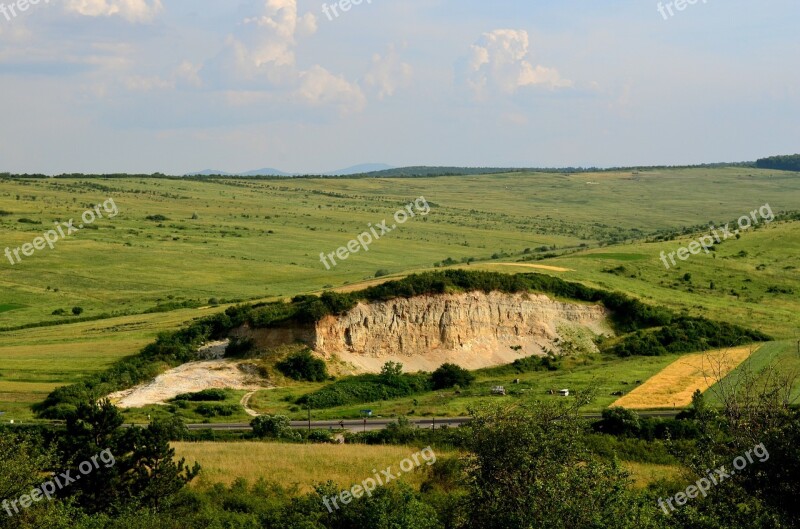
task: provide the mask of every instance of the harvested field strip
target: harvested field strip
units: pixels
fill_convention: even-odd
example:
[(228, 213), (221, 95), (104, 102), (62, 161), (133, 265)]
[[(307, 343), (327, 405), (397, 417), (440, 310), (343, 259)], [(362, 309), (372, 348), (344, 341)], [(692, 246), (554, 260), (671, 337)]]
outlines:
[(715, 381), (715, 376), (724, 377), (739, 365), (755, 351), (754, 347), (748, 346), (739, 348), (711, 351), (687, 355), (674, 362), (640, 386), (615, 402), (612, 406), (620, 406), (631, 409), (649, 409), (683, 407), (689, 405), (694, 391), (699, 390), (705, 392)]

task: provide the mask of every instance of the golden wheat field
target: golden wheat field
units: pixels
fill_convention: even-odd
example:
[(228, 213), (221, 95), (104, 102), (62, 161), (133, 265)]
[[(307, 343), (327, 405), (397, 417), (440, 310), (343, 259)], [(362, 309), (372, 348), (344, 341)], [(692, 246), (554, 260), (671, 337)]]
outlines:
[[(252, 484), (261, 479), (287, 487), (296, 486), (299, 492), (311, 492), (315, 484), (331, 481), (344, 488), (360, 482), (391, 466), (391, 472), (397, 475), (402, 461), (420, 451), (419, 448), (407, 446), (384, 446), (325, 444), (289, 444), (258, 442), (239, 442), (235, 443), (213, 442), (178, 442), (173, 444), (178, 458), (185, 458), (191, 466), (197, 460), (203, 469), (193, 485), (201, 487), (218, 483), (229, 485), (241, 477)], [(417, 489), (425, 478), (427, 465), (423, 458), (417, 456), (421, 466), (397, 479)], [(436, 452), (436, 460), (457, 456), (457, 452)]]
[(757, 349), (748, 347), (710, 351), (683, 356), (649, 379), (643, 384), (616, 401), (612, 406), (620, 406), (630, 409), (648, 409), (685, 407), (691, 403), (692, 395), (696, 390), (705, 391), (720, 378), (725, 376), (737, 367)]

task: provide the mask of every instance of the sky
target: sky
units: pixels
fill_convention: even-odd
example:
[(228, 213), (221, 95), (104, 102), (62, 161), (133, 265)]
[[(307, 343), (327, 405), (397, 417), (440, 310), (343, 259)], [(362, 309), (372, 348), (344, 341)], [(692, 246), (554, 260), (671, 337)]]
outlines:
[(358, 4), (339, 0), (41, 0), (0, 0), (0, 173), (184, 173), (207, 169), (240, 172), (267, 167), (302, 173), (330, 171), (357, 164), (529, 167), (668, 165), (751, 160), (768, 155), (800, 153), (800, 3), (795, 0), (697, 0), (693, 5), (679, 0), (363, 0)]

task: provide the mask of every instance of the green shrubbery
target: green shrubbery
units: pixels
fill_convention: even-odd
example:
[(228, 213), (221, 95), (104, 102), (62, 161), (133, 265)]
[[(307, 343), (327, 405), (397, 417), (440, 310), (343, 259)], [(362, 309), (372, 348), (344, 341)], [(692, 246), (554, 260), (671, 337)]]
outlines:
[(324, 361), (316, 357), (308, 349), (300, 352), (292, 354), (282, 361), (276, 364), (276, 368), (283, 374), (291, 379), (300, 381), (321, 382), (329, 378), (326, 365)]
[(372, 402), (409, 396), (431, 390), (427, 375), (413, 375), (405, 374), (394, 384), (387, 384), (380, 375), (367, 374), (351, 377), (344, 380), (335, 382), (317, 391), (298, 398), (295, 402), (301, 405), (306, 405), (310, 403), (312, 408), (322, 409), (353, 404)]
[(173, 399), (175, 401), (209, 402), (226, 400), (227, 396), (225, 391), (221, 389), (207, 389), (199, 392), (180, 394)]
[(197, 413), (205, 417), (210, 418), (219, 416), (224, 417), (229, 417), (235, 414), (240, 409), (238, 406), (230, 404), (228, 405), (202, 403), (195, 410)]
[(377, 375), (369, 374), (355, 376), (336, 382), (316, 391), (298, 398), (295, 402), (305, 406), (309, 405), (313, 408), (322, 409), (346, 405), (388, 400), (412, 395), (433, 389), (428, 374), (402, 374), (402, 365), (389, 361), (383, 368), (381, 374)]
[(706, 350), (716, 348), (733, 347), (754, 342), (768, 341), (772, 339), (767, 335), (758, 331), (746, 329), (735, 325), (723, 322), (717, 322), (698, 317), (680, 317), (668, 325), (654, 331), (639, 331), (626, 337), (619, 343), (609, 350), (621, 357), (634, 356), (657, 356), (670, 353), (685, 353)]
[(466, 387), (470, 385), (475, 380), (475, 376), (467, 370), (451, 363), (446, 363), (441, 366), (431, 374), (431, 384), (434, 390), (451, 388), (455, 386)]
[(253, 430), (253, 435), (258, 438), (264, 439), (268, 438), (273, 439), (296, 440), (300, 440), (300, 434), (292, 429), (288, 417), (280, 415), (271, 416), (269, 415), (262, 415), (252, 420), (250, 424)]

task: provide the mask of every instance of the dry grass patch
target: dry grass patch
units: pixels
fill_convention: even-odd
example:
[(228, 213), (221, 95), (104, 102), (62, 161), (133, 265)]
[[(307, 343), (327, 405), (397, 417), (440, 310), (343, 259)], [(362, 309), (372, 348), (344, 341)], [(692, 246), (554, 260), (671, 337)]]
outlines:
[[(342, 487), (348, 487), (374, 475), (373, 469), (382, 470), (390, 466), (395, 474), (402, 460), (419, 451), (418, 448), (406, 446), (376, 446), (354, 445), (287, 444), (260, 442), (211, 442), (189, 443), (173, 443), (178, 458), (185, 458), (190, 465), (198, 461), (203, 468), (194, 486), (206, 486), (218, 483), (229, 485), (239, 477), (253, 483), (260, 479), (286, 486), (296, 485), (301, 493), (312, 491), (315, 484), (330, 480)], [(417, 488), (423, 481), (426, 466), (423, 462), (421, 467), (399, 478), (405, 483)], [(437, 460), (454, 453), (437, 453)]]
[(643, 489), (651, 484), (661, 480), (672, 480), (679, 479), (682, 475), (681, 467), (670, 465), (664, 465), (626, 461), (622, 461), (620, 464), (624, 470), (628, 472), (633, 482), (634, 488)]
[(712, 351), (687, 355), (680, 358), (628, 394), (617, 400), (612, 406), (620, 406), (630, 409), (649, 409), (683, 407), (691, 403), (692, 394), (697, 390), (704, 392), (719, 379), (724, 377), (751, 355), (756, 349), (748, 346), (738, 348)]

